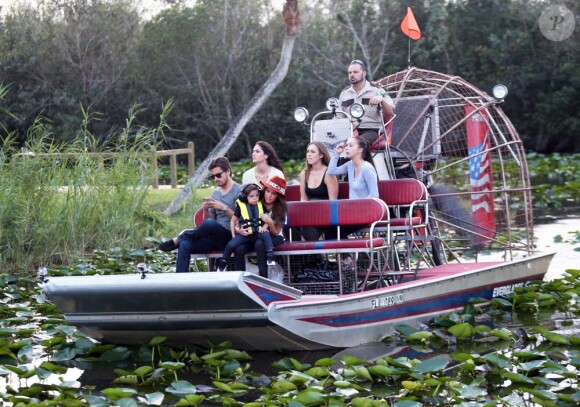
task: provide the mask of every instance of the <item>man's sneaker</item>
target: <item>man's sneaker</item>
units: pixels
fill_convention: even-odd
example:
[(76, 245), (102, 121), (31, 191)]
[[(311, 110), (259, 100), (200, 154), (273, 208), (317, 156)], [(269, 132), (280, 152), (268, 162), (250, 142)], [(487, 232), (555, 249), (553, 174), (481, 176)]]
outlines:
[(226, 259), (224, 258), (223, 258), (219, 260), (219, 262), (217, 270), (219, 272), (223, 272), (227, 270), (227, 268), (228, 264)]
[(268, 266), (272, 266), (276, 264), (275, 259), (274, 253), (270, 252), (268, 253), (267, 254), (267, 264)]
[(175, 250), (178, 246), (177, 245), (173, 239), (162, 242), (158, 247), (158, 249), (166, 252)]

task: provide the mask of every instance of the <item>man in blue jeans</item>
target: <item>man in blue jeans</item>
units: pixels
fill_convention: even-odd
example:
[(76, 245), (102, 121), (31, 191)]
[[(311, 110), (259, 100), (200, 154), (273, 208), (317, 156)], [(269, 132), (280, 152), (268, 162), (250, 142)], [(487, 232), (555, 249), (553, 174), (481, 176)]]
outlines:
[(233, 181), (231, 167), (229, 161), (226, 157), (218, 157), (209, 164), (210, 177), (214, 179), (217, 187), (212, 193), (210, 198), (203, 199), (204, 220), (199, 227), (182, 231), (178, 236), (159, 245), (159, 249), (163, 251), (171, 251), (178, 248), (176, 272), (188, 272), (192, 253), (201, 254), (216, 250), (223, 251), (227, 243), (231, 240), (230, 219), (234, 213), (235, 203), (241, 190), (241, 186)]

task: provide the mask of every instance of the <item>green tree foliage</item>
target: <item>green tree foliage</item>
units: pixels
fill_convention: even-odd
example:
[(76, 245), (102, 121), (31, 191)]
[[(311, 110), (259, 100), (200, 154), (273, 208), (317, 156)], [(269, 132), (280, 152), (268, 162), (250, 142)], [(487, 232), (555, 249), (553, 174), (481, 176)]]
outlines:
[[(0, 81), (10, 89), (0, 104), (0, 109), (15, 114), (3, 119), (6, 133), (14, 132), (17, 143), (26, 143), (28, 130), (39, 115), (49, 119), (45, 124), (58, 140), (74, 140), (83, 121), (82, 110), (95, 112), (89, 126), (97, 139), (104, 139), (111, 130), (125, 125), (126, 113), (136, 102), (143, 107), (136, 123), (155, 127), (165, 101), (174, 99), (174, 111), (169, 119), (172, 129), (162, 141), (174, 149), (194, 140), (198, 157), (204, 157), (224, 135), (230, 124), (275, 68), (284, 30), (281, 12), (275, 9), (273, 0), (214, 0), (165, 2), (169, 5), (151, 17), (140, 14), (132, 0), (45, 0), (38, 6), (27, 3), (4, 11), (0, 18)], [(412, 7), (424, 38), (411, 42), (411, 65), (461, 76), (488, 92), (499, 81), (511, 89), (504, 107), (529, 149), (544, 152), (578, 152), (580, 144), (575, 142), (580, 124), (576, 97), (580, 79), (579, 27), (567, 40), (556, 42), (544, 38), (538, 27), (538, 15), (555, 0), (413, 0), (403, 3), (369, 0), (337, 1), (325, 0), (314, 2), (300, 1), (302, 21), (289, 74), (258, 114), (253, 118), (229, 153), (232, 160), (247, 156), (256, 139), (271, 141), (283, 158), (302, 157), (309, 133), (292, 121), (292, 109), (301, 104), (314, 113), (322, 108), (326, 98), (337, 95), (347, 83), (346, 67), (352, 59), (363, 59), (368, 64), (370, 77), (376, 79), (407, 68), (409, 41), (398, 28), (408, 5)], [(579, 16), (578, 3), (570, 1), (558, 1)]]
[(127, 87), (131, 82), (127, 73), (129, 67), (135, 64), (131, 56), (134, 52), (135, 37), (139, 31), (140, 21), (137, 12), (129, 7), (128, 2), (120, 0), (113, 2), (85, 0), (66, 1), (52, 0), (43, 3), (37, 8), (24, 4), (5, 17), (2, 26), (3, 39), (0, 43), (0, 59), (3, 72), (3, 83), (12, 87), (6, 98), (7, 107), (19, 120), (12, 124), (18, 130), (24, 143), (26, 130), (39, 115), (49, 118), (60, 139), (73, 140), (82, 119), (80, 106), (91, 106), (102, 115), (101, 120), (94, 121), (91, 125), (99, 138), (104, 138), (112, 126), (124, 124), (126, 112), (133, 103), (122, 97), (127, 91)]
[[(142, 62), (137, 70), (142, 93), (134, 96), (144, 98), (143, 103), (156, 110), (168, 93), (174, 96), (176, 104), (173, 118), (181, 131), (174, 135), (178, 143), (188, 140), (203, 141), (202, 151), (207, 151), (216, 144), (227, 130), (231, 121), (236, 117), (276, 65), (277, 53), (284, 30), (282, 19), (267, 19), (269, 9), (265, 3), (248, 0), (231, 1), (223, 0), (207, 0), (199, 3), (192, 7), (166, 9), (144, 24), (143, 35), (138, 47), (139, 58)], [(246, 141), (249, 134), (260, 134), (267, 125), (258, 118), (246, 128)], [(241, 153), (247, 155), (247, 150)]]
[[(426, 12), (425, 46), (418, 51), (418, 66), (461, 76), (489, 93), (495, 83), (504, 83), (511, 90), (504, 107), (529, 149), (541, 152), (567, 152), (580, 151), (576, 139), (580, 122), (580, 116), (577, 104), (572, 102), (573, 89), (578, 89), (580, 52), (578, 45), (578, 29), (565, 41), (550, 41), (541, 34), (538, 25), (538, 17), (545, 8), (557, 2), (522, 0), (460, 0), (452, 2), (433, 0)], [(571, 2), (562, 2), (577, 16), (579, 11), (577, 3)]]

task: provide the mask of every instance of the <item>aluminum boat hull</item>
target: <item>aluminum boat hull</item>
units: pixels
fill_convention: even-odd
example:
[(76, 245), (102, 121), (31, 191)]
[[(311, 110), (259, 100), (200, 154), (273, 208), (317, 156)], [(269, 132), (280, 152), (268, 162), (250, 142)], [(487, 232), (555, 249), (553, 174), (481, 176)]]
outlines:
[(307, 350), (350, 347), (379, 340), (392, 333), (395, 326), (402, 323), (413, 324), (463, 307), (470, 298), (480, 297), (489, 300), (496, 296), (513, 291), (514, 287), (543, 278), (553, 253), (506, 262), (446, 264), (421, 271), (417, 279), (383, 288), (345, 295), (302, 295), (299, 290), (246, 272), (157, 274), (149, 274), (143, 279), (140, 274), (99, 276), (49, 277), (44, 284), (44, 292), (60, 309), (68, 322), (96, 340), (121, 344), (142, 344), (157, 336), (166, 336), (170, 344), (181, 346), (189, 344), (207, 345), (209, 337), (216, 341), (230, 340), (235, 348), (253, 350)]

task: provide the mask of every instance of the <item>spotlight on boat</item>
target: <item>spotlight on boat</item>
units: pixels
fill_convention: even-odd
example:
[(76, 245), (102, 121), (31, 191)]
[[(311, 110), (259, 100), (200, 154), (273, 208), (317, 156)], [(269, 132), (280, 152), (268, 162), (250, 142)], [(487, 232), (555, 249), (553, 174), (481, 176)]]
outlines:
[(141, 279), (144, 279), (147, 273), (154, 273), (153, 271), (149, 269), (147, 265), (144, 263), (140, 263), (136, 265), (137, 271), (137, 272), (141, 274)]
[(501, 84), (496, 84), (498, 85), (495, 85), (492, 91), (494, 97), (499, 100), (503, 100), (508, 94), (508, 89), (505, 85)]
[(334, 111), (339, 105), (338, 99), (333, 97), (330, 98), (326, 100), (326, 109), (329, 110)]
[(294, 116), (295, 120), (301, 123), (305, 123), (309, 116), (309, 114), (307, 109), (302, 107), (297, 107), (294, 112)]
[(40, 281), (45, 282), (48, 272), (47, 267), (39, 267), (37, 274), (37, 278), (38, 277)]
[(355, 103), (350, 107), (349, 112), (352, 117), (356, 119), (360, 119), (364, 114), (364, 107), (359, 103)]

